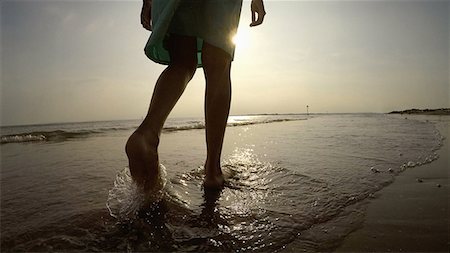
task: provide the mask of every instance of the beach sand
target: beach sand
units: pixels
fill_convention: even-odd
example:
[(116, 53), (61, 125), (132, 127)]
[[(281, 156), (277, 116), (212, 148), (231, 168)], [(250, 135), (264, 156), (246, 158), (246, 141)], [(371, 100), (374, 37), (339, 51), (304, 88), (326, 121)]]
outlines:
[(436, 122), (436, 127), (445, 138), (443, 147), (437, 152), (440, 158), (432, 163), (408, 169), (399, 175), (392, 184), (384, 188), (376, 194), (376, 198), (371, 201), (368, 207), (365, 220), (360, 229), (350, 234), (335, 252), (448, 252), (450, 247), (449, 229), (450, 225), (449, 212), (450, 187), (449, 182), (449, 135), (450, 126), (448, 122)]

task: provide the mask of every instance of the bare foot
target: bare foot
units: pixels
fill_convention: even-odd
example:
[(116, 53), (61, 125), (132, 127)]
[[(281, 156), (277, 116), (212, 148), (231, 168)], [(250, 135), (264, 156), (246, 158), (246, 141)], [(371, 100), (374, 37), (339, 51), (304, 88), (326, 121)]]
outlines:
[(157, 144), (152, 145), (152, 143), (158, 143), (154, 141), (153, 142), (146, 136), (136, 130), (129, 138), (126, 144), (125, 150), (129, 160), (129, 167), (131, 175), (133, 179), (137, 185), (143, 188), (144, 192), (151, 192), (155, 190), (159, 190), (161, 182), (159, 178), (160, 176), (158, 155), (157, 152)]
[(205, 166), (205, 174), (204, 183), (203, 185), (205, 189), (211, 189), (218, 190), (223, 189), (224, 185), (224, 177), (220, 168), (216, 169), (212, 169)]
[(203, 185), (205, 189), (211, 189), (218, 190), (223, 189), (224, 185), (224, 179), (222, 175), (218, 175), (216, 176), (205, 176), (204, 183)]

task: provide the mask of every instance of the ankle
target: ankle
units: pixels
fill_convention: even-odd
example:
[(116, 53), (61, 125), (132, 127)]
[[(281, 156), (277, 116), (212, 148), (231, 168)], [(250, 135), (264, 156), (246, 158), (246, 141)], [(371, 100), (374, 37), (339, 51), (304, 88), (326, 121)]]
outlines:
[(155, 131), (149, 130), (145, 130), (140, 127), (134, 132), (142, 136), (149, 145), (156, 148), (158, 147), (160, 141), (159, 134)]
[(222, 175), (221, 167), (220, 165), (220, 161), (210, 162), (208, 159), (205, 163), (205, 174), (208, 175)]

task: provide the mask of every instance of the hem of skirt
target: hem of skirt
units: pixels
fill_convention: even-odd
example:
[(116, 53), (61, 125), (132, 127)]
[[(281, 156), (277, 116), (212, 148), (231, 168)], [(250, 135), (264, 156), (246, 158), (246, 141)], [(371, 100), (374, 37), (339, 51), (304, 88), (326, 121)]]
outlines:
[[(149, 58), (152, 61), (158, 64), (164, 65), (168, 66), (170, 63), (170, 61), (166, 61), (158, 59), (158, 58), (146, 55), (148, 59)], [(198, 63), (196, 68), (202, 68), (204, 64)]]
[[(156, 57), (151, 53), (149, 53), (153, 50), (147, 50), (147, 44), (145, 48), (144, 47), (144, 52), (147, 57), (154, 62), (163, 65), (169, 65), (170, 63), (170, 58), (167, 62), (167, 60), (160, 60), (162, 59)], [(204, 44), (206, 41), (207, 43), (214, 44), (209, 42), (200, 36), (196, 35), (194, 35), (178, 32), (172, 32), (172, 34), (180, 35), (185, 36), (195, 37), (196, 40), (202, 40)], [(202, 68), (203, 66), (201, 58), (202, 56), (202, 48), (200, 49), (197, 48), (197, 62), (198, 60), (197, 68)], [(230, 55), (231, 59), (231, 61), (234, 61), (235, 48), (234, 47), (232, 52), (229, 52), (221, 47), (218, 48), (220, 48), (225, 52)], [(150, 46), (150, 48), (153, 48), (157, 46), (155, 46)], [(164, 42), (159, 42), (162, 43)], [(149, 51), (148, 53), (146, 52)]]

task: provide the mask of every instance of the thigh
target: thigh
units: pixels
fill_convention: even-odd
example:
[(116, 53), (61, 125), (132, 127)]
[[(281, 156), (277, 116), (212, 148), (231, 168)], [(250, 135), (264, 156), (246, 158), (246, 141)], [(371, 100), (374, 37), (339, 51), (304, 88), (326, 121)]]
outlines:
[(170, 58), (170, 64), (176, 64), (180, 63), (185, 64), (193, 64), (197, 67), (197, 41), (196, 37), (173, 34), (170, 34), (167, 39), (166, 46), (169, 52)]

